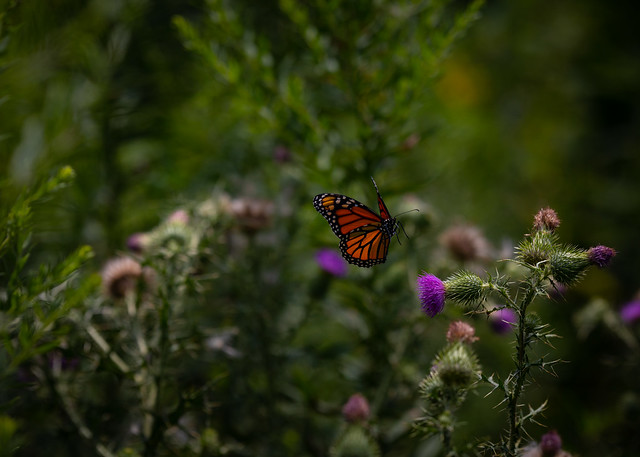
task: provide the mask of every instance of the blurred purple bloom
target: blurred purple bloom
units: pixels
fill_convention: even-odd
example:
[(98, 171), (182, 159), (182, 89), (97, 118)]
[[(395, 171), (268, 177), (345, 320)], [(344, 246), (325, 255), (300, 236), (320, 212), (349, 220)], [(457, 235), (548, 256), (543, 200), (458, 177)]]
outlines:
[(291, 152), (290, 151), (287, 147), (280, 145), (279, 145), (275, 147), (273, 155), (274, 159), (277, 163), (283, 163), (290, 162), (292, 158)]
[(368, 420), (370, 413), (370, 408), (368, 402), (364, 396), (358, 393), (352, 395), (342, 409), (343, 416), (347, 422), (355, 422)]
[(640, 300), (636, 300), (631, 302), (630, 302), (625, 305), (621, 308), (619, 312), (621, 318), (625, 323), (630, 324), (634, 322), (640, 318)]
[(430, 317), (433, 317), (442, 311), (444, 307), (446, 290), (443, 282), (433, 274), (426, 274), (419, 275), (417, 279), (417, 291), (423, 312)]
[(548, 292), (548, 296), (552, 299), (558, 301), (563, 299), (569, 288), (564, 284), (560, 283), (554, 283), (549, 287)]
[(135, 233), (129, 237), (126, 243), (129, 250), (136, 253), (142, 253), (147, 243), (148, 237), (147, 233)]
[(551, 430), (543, 435), (540, 440), (539, 446), (543, 453), (543, 455), (547, 455), (554, 456), (557, 452), (561, 450), (562, 446), (562, 441), (560, 436), (555, 430)]
[(600, 269), (608, 265), (613, 257), (616, 255), (616, 251), (609, 247), (600, 245), (599, 246), (591, 247), (587, 253), (590, 263), (597, 265)]
[(342, 277), (346, 276), (348, 269), (348, 265), (341, 255), (330, 249), (323, 248), (316, 252), (315, 258), (319, 266), (324, 270), (334, 276), (338, 277)]
[(179, 209), (170, 214), (167, 218), (167, 223), (174, 223), (178, 224), (187, 225), (190, 219), (189, 215), (187, 211), (183, 209)]
[(494, 332), (501, 335), (507, 334), (513, 330), (512, 324), (516, 323), (519, 320), (516, 314), (511, 308), (504, 308), (490, 314), (489, 319), (490, 325)]

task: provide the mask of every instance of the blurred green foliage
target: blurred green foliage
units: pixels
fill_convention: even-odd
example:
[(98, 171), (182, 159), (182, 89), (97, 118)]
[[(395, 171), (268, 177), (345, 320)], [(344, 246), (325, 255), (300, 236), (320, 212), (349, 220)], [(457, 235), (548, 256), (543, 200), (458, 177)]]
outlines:
[[(171, 452), (182, 455), (326, 455), (340, 428), (340, 405), (360, 390), (373, 405), (371, 430), (384, 455), (438, 455), (438, 442), (411, 439), (409, 426), (419, 405), (417, 387), (442, 343), (448, 319), (427, 320), (418, 310), (412, 287), (420, 269), (449, 273), (461, 266), (438, 247), (438, 235), (454, 221), (480, 226), (494, 247), (509, 246), (531, 227), (531, 217), (542, 205), (555, 207), (562, 220), (561, 237), (583, 247), (604, 243), (620, 251), (611, 270), (596, 271), (559, 300), (536, 309), (563, 337), (554, 353), (572, 363), (557, 367), (558, 378), (544, 379), (528, 403), (550, 402), (545, 424), (560, 431), (568, 450), (584, 455), (634, 455), (640, 448), (635, 432), (640, 422), (635, 338), (619, 329), (614, 310), (637, 292), (640, 158), (638, 154), (638, 64), (633, 3), (610, 7), (593, 0), (542, 5), (536, 2), (356, 1), (82, 0), (5, 1), (0, 10), (0, 164), (2, 223), (2, 382), (0, 438), (2, 453), (15, 446), (16, 455)], [(350, 266), (348, 278), (336, 279), (321, 271), (312, 258), (315, 250), (338, 242), (309, 202), (320, 191), (340, 192), (373, 203), (372, 174), (393, 213), (419, 207), (421, 212), (400, 216), (411, 239), (392, 244), (388, 262), (369, 271)], [(175, 285), (154, 298), (155, 312), (130, 315), (116, 302), (96, 294), (97, 272), (108, 259), (125, 249), (128, 236), (139, 231), (182, 243), (184, 233), (167, 233), (167, 214), (180, 207), (191, 216), (189, 255), (176, 259), (156, 244), (136, 260), (159, 271), (163, 286)], [(460, 412), (467, 425), (458, 432), (461, 441), (499, 434), (504, 416), (480, 397), (469, 399)], [(484, 321), (475, 320), (481, 340), (475, 350), (485, 371), (510, 367), (508, 338), (492, 334)], [(68, 164), (76, 171), (73, 185), (52, 194), (57, 170)], [(132, 321), (152, 344), (150, 357), (142, 358)], [(152, 415), (144, 404), (154, 393), (151, 387), (164, 389)], [(595, 301), (601, 308), (586, 325), (582, 310)], [(178, 275), (166, 269), (173, 260), (188, 261)], [(81, 359), (71, 371), (60, 368), (67, 358)], [(459, 310), (446, 310), (447, 318), (459, 317)], [(145, 384), (131, 373), (147, 373)]]

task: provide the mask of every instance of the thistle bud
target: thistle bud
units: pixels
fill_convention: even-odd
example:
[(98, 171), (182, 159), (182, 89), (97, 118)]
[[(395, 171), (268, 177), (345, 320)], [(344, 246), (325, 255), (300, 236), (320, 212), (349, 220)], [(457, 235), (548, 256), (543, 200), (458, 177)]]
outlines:
[(558, 238), (549, 231), (543, 231), (534, 232), (532, 237), (525, 239), (517, 248), (517, 259), (526, 264), (535, 266), (540, 262), (547, 260), (554, 250), (554, 245)]
[(549, 266), (552, 275), (557, 282), (568, 285), (576, 282), (583, 276), (585, 269), (591, 264), (587, 252), (581, 249), (573, 247), (569, 247), (562, 250), (554, 252), (549, 259)]
[(480, 277), (468, 271), (461, 271), (449, 277), (444, 282), (446, 293), (446, 298), (458, 303), (462, 306), (468, 307), (477, 304), (485, 298), (488, 285), (484, 283)]
[(169, 252), (174, 253), (184, 253), (191, 247), (195, 234), (192, 228), (187, 225), (179, 223), (168, 223), (161, 225), (150, 234), (147, 243), (148, 247), (165, 249)]
[(367, 434), (365, 430), (360, 426), (350, 426), (331, 449), (329, 453), (331, 457), (380, 457), (380, 451), (378, 447)]
[(469, 386), (479, 375), (480, 370), (477, 360), (467, 346), (459, 343), (454, 344), (446, 349), (436, 360), (436, 364), (435, 375), (441, 379), (443, 385), (455, 388), (461, 388)]

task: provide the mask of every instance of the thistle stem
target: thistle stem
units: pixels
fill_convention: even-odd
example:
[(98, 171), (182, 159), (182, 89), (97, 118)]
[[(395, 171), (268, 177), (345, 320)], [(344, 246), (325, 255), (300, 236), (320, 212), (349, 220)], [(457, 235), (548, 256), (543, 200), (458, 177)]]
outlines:
[(509, 417), (509, 433), (507, 447), (507, 455), (511, 457), (516, 455), (516, 450), (521, 438), (521, 431), (522, 423), (519, 416), (519, 407), (518, 402), (523, 391), (524, 383), (530, 367), (528, 363), (526, 325), (525, 319), (528, 306), (536, 296), (536, 292), (542, 279), (538, 277), (533, 279), (529, 284), (529, 288), (516, 309), (518, 316), (516, 343), (515, 370), (510, 377), (513, 381), (513, 388), (507, 393)]

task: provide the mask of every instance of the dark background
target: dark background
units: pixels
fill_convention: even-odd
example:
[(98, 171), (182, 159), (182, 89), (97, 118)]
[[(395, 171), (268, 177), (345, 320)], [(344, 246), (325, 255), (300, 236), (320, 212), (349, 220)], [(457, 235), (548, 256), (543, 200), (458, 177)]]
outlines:
[[(419, 206), (423, 222), (405, 224), (412, 240), (402, 247), (392, 244), (388, 263), (365, 273), (352, 266), (348, 277), (373, 290), (399, 278), (407, 297), (413, 297), (413, 278), (421, 270), (431, 271), (439, 233), (455, 222), (479, 226), (495, 248), (514, 246), (530, 229), (533, 216), (543, 206), (554, 207), (563, 222), (558, 233), (563, 241), (584, 247), (605, 244), (619, 251), (610, 269), (593, 271), (561, 299), (537, 304), (536, 310), (563, 338), (542, 352), (569, 362), (556, 367), (557, 376), (538, 374), (526, 402), (550, 401), (542, 423), (561, 432), (567, 450), (583, 456), (633, 456), (640, 449), (637, 350), (618, 337), (616, 327), (598, 321), (591, 332), (581, 331), (579, 313), (597, 298), (613, 313), (639, 291), (640, 143), (640, 36), (637, 32), (638, 9), (633, 2), (568, 1), (564, 2), (489, 1), (480, 9), (480, 18), (428, 69), (413, 68), (422, 59), (401, 41), (362, 46), (352, 44), (363, 24), (374, 23), (380, 8), (362, 0), (332, 10), (311, 2), (297, 6), (327, 41), (316, 49), (278, 2), (130, 1), (58, 1), (5, 2), (0, 19), (0, 166), (3, 206), (11, 203), (20, 192), (67, 163), (78, 175), (73, 187), (54, 200), (38, 206), (35, 230), (38, 248), (30, 263), (53, 262), (81, 244), (90, 244), (98, 254), (89, 268), (96, 272), (107, 258), (124, 249), (128, 235), (150, 229), (176, 208), (205, 198), (215, 189), (234, 195), (274, 200), (278, 208), (277, 224), (288, 231), (273, 244), (271, 262), (285, 262), (304, 271), (303, 282), (316, 274), (313, 252), (337, 242), (310, 203), (315, 193), (340, 191), (373, 206), (374, 194), (368, 177), (373, 174), (392, 214)], [(465, 406), (466, 437), (496, 436), (503, 430), (485, 419), (487, 414), (501, 416), (497, 398), (483, 399), (480, 394)], [(478, 322), (480, 362), (491, 370), (509, 367), (509, 344)], [(447, 321), (423, 322), (425, 362), (438, 350)], [(422, 89), (409, 98), (394, 100), (403, 84)], [(331, 351), (316, 353), (318, 366), (333, 367)], [(214, 13), (221, 4), (236, 15), (227, 23)], [(451, 18), (468, 3), (452, 2), (443, 16)], [(300, 279), (284, 275), (280, 289), (290, 291)], [(343, 303), (348, 293), (334, 285), (332, 303)], [(292, 74), (305, 83), (301, 90), (285, 89)], [(342, 378), (339, 391), (366, 390), (367, 382), (349, 387)], [(308, 106), (319, 122), (306, 124), (302, 107)], [(312, 393), (321, 398), (333, 386), (327, 380)], [(207, 51), (231, 65), (226, 76)], [(307, 336), (302, 348), (321, 343), (320, 335)], [(406, 36), (434, 38), (419, 27)], [(372, 58), (380, 67), (359, 73)], [(391, 70), (402, 67), (405, 83)], [(193, 24), (194, 37), (179, 22)], [(265, 67), (273, 70), (275, 82), (266, 77)], [(533, 439), (546, 429), (532, 427)]]

